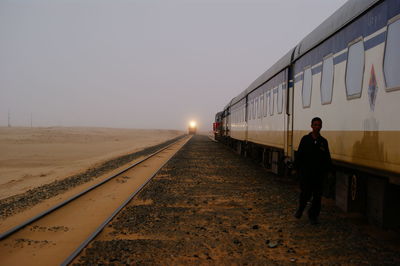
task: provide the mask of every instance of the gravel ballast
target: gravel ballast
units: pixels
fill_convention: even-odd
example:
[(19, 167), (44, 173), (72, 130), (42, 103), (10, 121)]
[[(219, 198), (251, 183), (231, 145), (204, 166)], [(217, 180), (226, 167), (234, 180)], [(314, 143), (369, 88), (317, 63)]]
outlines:
[(204, 136), (194, 136), (170, 161), (129, 205), (118, 214), (98, 238), (81, 255), (74, 263), (83, 265), (102, 264), (128, 265), (133, 264), (242, 264), (259, 265), (305, 263), (310, 264), (349, 264), (353, 265), (366, 264), (400, 264), (400, 256), (399, 247), (391, 242), (375, 238), (365, 232), (365, 228), (354, 224), (351, 219), (330, 203), (325, 200), (321, 211), (321, 224), (312, 226), (304, 216), (300, 221), (293, 217), (297, 202), (298, 189), (294, 181), (269, 174), (262, 168), (249, 160), (243, 159), (221, 144), (213, 142)]
[(13, 196), (0, 200), (0, 217), (3, 219), (13, 215), (37, 204), (45, 200), (59, 195), (72, 188), (90, 181), (108, 172), (124, 165), (142, 156), (147, 156), (183, 137), (181, 136), (167, 141), (160, 144), (149, 147), (137, 152), (121, 156), (103, 163), (96, 167), (88, 169), (85, 172), (46, 184), (33, 189), (31, 189), (24, 193)]

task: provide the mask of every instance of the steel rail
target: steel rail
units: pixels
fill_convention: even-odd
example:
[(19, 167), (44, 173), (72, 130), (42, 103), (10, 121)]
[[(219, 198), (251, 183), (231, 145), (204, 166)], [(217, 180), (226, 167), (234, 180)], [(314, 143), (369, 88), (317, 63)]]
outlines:
[[(71, 263), (80, 253), (104, 228), (132, 199), (134, 197), (141, 191), (158, 172), (173, 158), (176, 153), (175, 154), (159, 167), (142, 185), (129, 196), (127, 200), (126, 200), (107, 218), (89, 237), (84, 241), (81, 244), (70, 256), (61, 263), (61, 266), (65, 266)], [(181, 147), (182, 149), (187, 143), (187, 142)]]
[(71, 202), (89, 192), (104, 184), (125, 172), (140, 164), (175, 144), (183, 138), (183, 136), (174, 142), (149, 155), (141, 160), (131, 165), (117, 173), (94, 185), (81, 192), (50, 208), (33, 217), (10, 229), (5, 232), (0, 234), (0, 240), (3, 240), (25, 227), (30, 224), (40, 219)]
[[(78, 248), (61, 263), (62, 266), (65, 266), (71, 263), (91, 241), (95, 238), (118, 213), (137, 195), (150, 181), (174, 156), (175, 154), (164, 163), (148, 178), (146, 180), (141, 186), (137, 189), (111, 214), (93, 233), (84, 241), (80, 244)], [(187, 142), (180, 148), (182, 149), (187, 143)], [(170, 145), (177, 143), (175, 142)]]

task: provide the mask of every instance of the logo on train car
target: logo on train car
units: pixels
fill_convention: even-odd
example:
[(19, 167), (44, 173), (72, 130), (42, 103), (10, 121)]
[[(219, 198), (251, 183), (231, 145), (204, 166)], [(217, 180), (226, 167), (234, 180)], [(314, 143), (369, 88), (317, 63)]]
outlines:
[(377, 84), (374, 67), (374, 65), (372, 65), (371, 69), (371, 73), (369, 83), (368, 92), (370, 108), (371, 111), (374, 111), (376, 98), (377, 93), (378, 89)]

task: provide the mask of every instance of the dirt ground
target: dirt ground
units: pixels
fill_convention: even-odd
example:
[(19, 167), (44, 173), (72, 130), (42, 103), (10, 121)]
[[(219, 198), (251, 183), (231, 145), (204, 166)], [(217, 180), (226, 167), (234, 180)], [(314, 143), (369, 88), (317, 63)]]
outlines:
[(67, 127), (34, 128), (12, 127), (0, 127), (0, 199), (2, 199), (25, 192), (32, 188), (71, 176), (109, 160), (127, 153), (131, 153), (181, 135), (183, 132), (171, 130), (148, 130), (126, 129)]
[(293, 217), (297, 202), (298, 190), (295, 181), (277, 177), (268, 173), (254, 163), (240, 157), (221, 144), (210, 141), (207, 137), (195, 136), (161, 171), (145, 188), (111, 223), (81, 255), (74, 263), (84, 265), (110, 263), (116, 265), (149, 264), (166, 265), (198, 264), (223, 265), (286, 265), (291, 264), (344, 265), (381, 264), (400, 265), (400, 248), (398, 236), (389, 231), (383, 231), (378, 228), (354, 222), (354, 215), (346, 214), (337, 209), (331, 201), (324, 200), (320, 225), (311, 225), (305, 217), (299, 220)]
[[(164, 150), (140, 164), (116, 176), (101, 186), (83, 195), (67, 205), (47, 215), (43, 218), (30, 224), (16, 233), (0, 241), (0, 265), (59, 265), (91, 234), (120, 206), (152, 176), (164, 164), (188, 141), (189, 136), (185, 136)], [(5, 223), (10, 223), (19, 215), (15, 215), (6, 220)], [(0, 220), (0, 228), (4, 227)], [(22, 213), (30, 212), (31, 208)], [(0, 230), (1, 233), (7, 230)]]

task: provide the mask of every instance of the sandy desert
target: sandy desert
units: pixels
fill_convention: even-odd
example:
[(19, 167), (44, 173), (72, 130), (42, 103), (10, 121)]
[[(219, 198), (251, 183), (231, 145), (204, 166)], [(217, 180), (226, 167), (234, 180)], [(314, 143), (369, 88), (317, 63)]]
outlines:
[(74, 175), (116, 157), (144, 149), (144, 148), (158, 144), (183, 134), (185, 132), (174, 130), (151, 130), (129, 129), (99, 128), (69, 127), (30, 128), (22, 127), (0, 127), (0, 199), (25, 192), (29, 189)]

